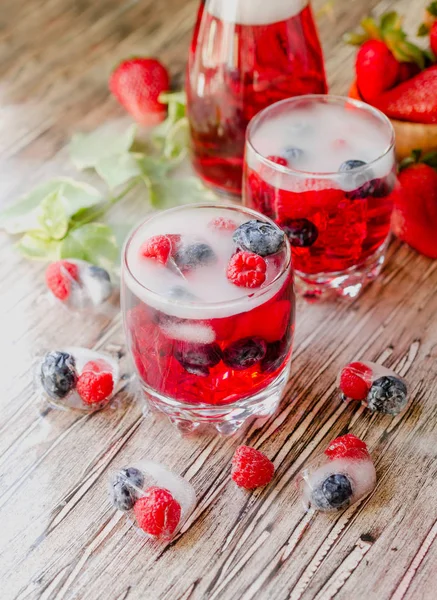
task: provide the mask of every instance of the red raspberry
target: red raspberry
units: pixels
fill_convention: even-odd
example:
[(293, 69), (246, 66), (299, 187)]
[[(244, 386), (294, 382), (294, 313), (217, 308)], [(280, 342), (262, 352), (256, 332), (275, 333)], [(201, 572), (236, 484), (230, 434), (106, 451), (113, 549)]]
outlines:
[(153, 536), (167, 538), (171, 536), (175, 530), (180, 520), (181, 512), (181, 507), (168, 490), (157, 487), (151, 487), (146, 490), (145, 495), (137, 500), (134, 506), (134, 512), (139, 527), (148, 534)]
[(335, 439), (330, 443), (324, 453), (331, 460), (342, 458), (364, 459), (369, 457), (369, 452), (365, 443), (353, 434), (346, 434)]
[(114, 384), (110, 365), (101, 359), (96, 361), (91, 361), (85, 364), (77, 383), (77, 390), (81, 398), (85, 403), (90, 405), (101, 402), (110, 396), (113, 390)]
[(227, 219), (222, 217), (218, 217), (213, 219), (207, 224), (210, 229), (221, 231), (226, 231), (233, 232), (237, 228), (237, 224), (231, 219)]
[(243, 445), (236, 449), (232, 462), (232, 479), (237, 485), (246, 489), (252, 489), (266, 485), (272, 480), (274, 473), (274, 465), (264, 454), (254, 448)]
[(158, 235), (150, 238), (141, 246), (140, 251), (141, 256), (148, 258), (151, 258), (164, 265), (167, 263), (172, 251), (172, 241), (169, 235)]
[(265, 280), (266, 266), (265, 260), (259, 255), (249, 252), (238, 252), (229, 261), (227, 269), (227, 277), (231, 282), (240, 287), (255, 288), (259, 287)]
[(78, 267), (76, 264), (63, 260), (62, 260), (51, 263), (48, 267), (45, 275), (47, 287), (48, 287), (55, 297), (63, 301), (67, 299), (70, 294), (72, 281), (78, 281)]
[(283, 166), (288, 166), (288, 162), (285, 158), (278, 156), (271, 155), (267, 157), (267, 160), (269, 160), (274, 163)]
[(366, 398), (372, 384), (372, 370), (364, 364), (359, 362), (353, 362), (344, 367), (341, 372), (339, 386), (344, 395), (348, 398), (359, 401)]

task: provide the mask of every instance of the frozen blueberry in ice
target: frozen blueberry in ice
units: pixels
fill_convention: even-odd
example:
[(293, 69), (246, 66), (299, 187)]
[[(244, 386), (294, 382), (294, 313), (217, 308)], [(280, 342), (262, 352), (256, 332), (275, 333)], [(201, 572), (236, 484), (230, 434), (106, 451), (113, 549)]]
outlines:
[(262, 338), (256, 337), (250, 337), (241, 339), (229, 345), (223, 352), (223, 362), (228, 366), (236, 370), (244, 370), (253, 366), (260, 361), (266, 356), (267, 346), (266, 342)]
[(196, 301), (197, 297), (182, 286), (174, 286), (168, 291), (167, 295), (170, 299), (181, 302), (185, 301), (189, 301), (191, 302)]
[(339, 170), (341, 172), (349, 171), (355, 169), (359, 168), (367, 164), (365, 161), (352, 159), (344, 162), (340, 165)]
[(371, 182), (372, 186), (372, 196), (376, 198), (382, 198), (387, 196), (393, 191), (396, 181), (395, 174), (391, 173), (385, 177), (373, 179)]
[(348, 176), (348, 185), (353, 185), (355, 189), (346, 192), (346, 197), (352, 200), (366, 198), (373, 195), (374, 188), (373, 181), (368, 179), (372, 174), (371, 169), (367, 170), (363, 173), (359, 172), (354, 175), (353, 171), (368, 164), (364, 161), (360, 160), (347, 160), (340, 165), (339, 172), (344, 173), (351, 172)]
[(374, 381), (367, 396), (366, 402), (369, 409), (375, 411), (391, 415), (396, 415), (404, 409), (407, 403), (407, 387), (402, 380), (394, 376), (382, 376)]
[(261, 362), (261, 371), (267, 373), (272, 373), (279, 369), (283, 363), (287, 355), (289, 349), (287, 337), (282, 338), (284, 339), (278, 341), (267, 344), (266, 353), (264, 357)]
[(174, 353), (176, 359), (182, 364), (204, 367), (211, 367), (215, 366), (220, 362), (222, 355), (219, 345), (215, 343), (207, 344), (200, 344), (185, 342), (181, 342), (176, 345)]
[(144, 481), (144, 476), (140, 470), (132, 467), (119, 470), (113, 477), (110, 484), (110, 494), (113, 505), (120, 511), (127, 511), (132, 509), (141, 491)]
[(304, 218), (296, 219), (288, 220), (281, 225), (290, 242), (291, 246), (298, 247), (310, 247), (315, 243), (318, 237), (318, 230), (315, 224), (309, 220)]
[(283, 149), (282, 153), (283, 155), (291, 165), (295, 162), (297, 161), (303, 156), (304, 152), (301, 148), (292, 146), (288, 146)]
[(65, 352), (57, 351), (52, 351), (45, 356), (41, 364), (40, 371), (40, 381), (46, 393), (53, 399), (60, 399), (64, 398), (75, 388), (78, 377), (76, 370), (75, 360), (73, 356)]
[(194, 365), (187, 363), (182, 362), (184, 361), (179, 361), (181, 365), (185, 370), (188, 373), (201, 377), (208, 377), (210, 373), (210, 369), (208, 367), (200, 365)]
[(348, 477), (343, 474), (332, 474), (323, 481), (319, 487), (315, 488), (312, 492), (311, 500), (315, 507), (322, 510), (337, 509), (343, 508), (349, 505), (353, 492), (351, 483)]
[(258, 220), (251, 220), (244, 223), (238, 227), (234, 234), (233, 239), (236, 244), (240, 249), (255, 253), (261, 256), (265, 256), (277, 253), (281, 248), (284, 242), (284, 233), (272, 225)]
[(177, 267), (183, 271), (189, 271), (201, 266), (206, 266), (215, 262), (217, 258), (211, 246), (203, 242), (195, 242), (188, 245), (182, 245), (176, 253), (174, 259)]
[(112, 295), (112, 285), (109, 273), (104, 269), (95, 265), (88, 265), (81, 270), (81, 282), (83, 287), (95, 306), (104, 302)]

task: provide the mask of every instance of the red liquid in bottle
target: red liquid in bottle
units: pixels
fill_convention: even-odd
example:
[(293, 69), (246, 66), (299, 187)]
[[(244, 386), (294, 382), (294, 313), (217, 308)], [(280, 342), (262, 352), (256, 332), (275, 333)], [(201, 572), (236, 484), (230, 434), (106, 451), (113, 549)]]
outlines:
[[(193, 166), (205, 183), (225, 193), (236, 195), (241, 194), (245, 133), (247, 125), (253, 116), (266, 107), (288, 97), (311, 93), (326, 93), (327, 89), (322, 52), (310, 5), (296, 13), (295, 3), (288, 0), (275, 1), (273, 7), (283, 20), (254, 25), (222, 19), (209, 12), (211, 1), (201, 6), (190, 52), (188, 69), (187, 86), (188, 115), (191, 129)], [(289, 18), (283, 18), (289, 3)], [(236, 5), (249, 1), (235, 0)], [(216, 1), (211, 9), (220, 4)]]

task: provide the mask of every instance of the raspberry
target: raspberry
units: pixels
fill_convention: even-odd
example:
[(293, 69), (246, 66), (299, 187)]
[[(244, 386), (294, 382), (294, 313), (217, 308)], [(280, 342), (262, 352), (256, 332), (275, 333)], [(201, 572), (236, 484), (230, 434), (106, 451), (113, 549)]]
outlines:
[(61, 260), (51, 263), (48, 267), (45, 275), (47, 287), (48, 287), (55, 297), (62, 301), (66, 300), (70, 294), (72, 281), (78, 281), (78, 266), (75, 264), (65, 260)]
[(274, 472), (274, 465), (264, 454), (257, 450), (248, 446), (242, 445), (236, 449), (232, 462), (232, 479), (237, 485), (246, 489), (252, 489), (266, 485), (272, 480)]
[(339, 386), (345, 396), (353, 400), (363, 400), (366, 398), (372, 383), (372, 370), (364, 364), (359, 362), (353, 362), (344, 367), (341, 372)]
[(134, 509), (135, 516), (139, 527), (148, 534), (153, 536), (167, 538), (171, 536), (175, 530), (180, 520), (181, 512), (181, 507), (168, 490), (157, 487), (150, 487), (146, 491), (144, 496), (140, 498), (135, 502)]
[(250, 252), (239, 252), (230, 259), (227, 269), (227, 277), (231, 282), (240, 287), (255, 288), (259, 287), (265, 281), (266, 275), (266, 262), (262, 257)]
[(164, 265), (166, 264), (172, 251), (172, 241), (169, 236), (163, 235), (157, 235), (159, 236), (154, 236), (149, 239), (141, 246), (140, 251), (141, 256), (148, 258), (151, 258)]
[(284, 158), (280, 156), (277, 156), (271, 155), (267, 157), (267, 160), (269, 160), (272, 162), (281, 166), (288, 166), (288, 161)]
[(218, 217), (213, 219), (208, 223), (208, 227), (213, 230), (222, 231), (226, 231), (233, 232), (237, 228), (237, 224), (233, 220), (220, 217)]
[(325, 451), (325, 455), (331, 460), (342, 458), (347, 458), (360, 459), (369, 458), (369, 453), (366, 444), (361, 440), (352, 434), (346, 434), (335, 439), (330, 443)]
[(84, 367), (77, 383), (77, 390), (81, 398), (85, 403), (90, 405), (101, 402), (110, 396), (113, 390), (113, 378), (110, 366), (102, 359), (88, 362)]

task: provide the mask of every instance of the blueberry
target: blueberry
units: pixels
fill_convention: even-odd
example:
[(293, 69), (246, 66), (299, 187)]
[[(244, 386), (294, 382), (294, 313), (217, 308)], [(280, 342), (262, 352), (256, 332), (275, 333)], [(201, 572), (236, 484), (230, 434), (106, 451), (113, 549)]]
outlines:
[(183, 245), (177, 252), (174, 258), (176, 265), (183, 271), (188, 271), (200, 266), (205, 266), (211, 264), (216, 261), (217, 257), (212, 249), (208, 244), (201, 242), (195, 242), (188, 245)]
[[(366, 198), (373, 195), (374, 189), (374, 180), (369, 180), (369, 176), (373, 173), (369, 170), (363, 173), (361, 172), (355, 174), (351, 173), (350, 176), (353, 180), (348, 180), (348, 188), (352, 182), (352, 184), (356, 186), (354, 190), (346, 192), (346, 197), (352, 200)], [(366, 165), (367, 163), (361, 160), (349, 160), (342, 163), (339, 168), (339, 172), (345, 173), (357, 169)]]
[(240, 249), (255, 253), (261, 256), (265, 256), (277, 253), (284, 243), (284, 233), (272, 225), (258, 220), (251, 220), (244, 223), (238, 227), (233, 236), (234, 241)]
[(353, 492), (351, 483), (348, 477), (343, 474), (334, 474), (327, 477), (323, 482), (320, 487), (314, 489), (311, 496), (312, 502), (316, 507), (322, 510), (337, 509), (343, 508), (349, 505)]
[(288, 162), (292, 164), (297, 161), (304, 155), (304, 151), (300, 148), (291, 146), (286, 146), (283, 150), (281, 154), (286, 158)]
[(315, 224), (307, 219), (303, 218), (301, 219), (294, 219), (286, 221), (281, 226), (290, 241), (291, 246), (298, 247), (308, 247), (314, 244), (318, 237), (318, 230)]
[(47, 354), (42, 361), (40, 369), (40, 377), (41, 383), (46, 393), (53, 399), (61, 399), (65, 397), (75, 388), (77, 381), (77, 374), (75, 366), (75, 360), (73, 356), (65, 352), (54, 351)]
[(177, 343), (174, 353), (175, 358), (182, 364), (200, 367), (211, 367), (215, 366), (220, 362), (222, 355), (220, 347), (215, 343), (207, 344), (203, 344), (184, 342)]
[(179, 361), (183, 368), (189, 373), (196, 376), (205, 377), (209, 376), (210, 372), (209, 368), (205, 366), (198, 365), (194, 365), (187, 363), (182, 362), (184, 361)]
[(267, 344), (266, 353), (264, 357), (261, 362), (261, 371), (267, 373), (272, 373), (279, 369), (282, 365), (284, 361), (287, 356), (289, 349), (289, 345), (288, 340), (285, 336), (283, 339), (272, 343)]
[(104, 269), (95, 265), (89, 265), (82, 271), (81, 278), (81, 282), (94, 305), (100, 304), (106, 301), (112, 294), (113, 289), (109, 273)]
[(407, 403), (407, 387), (401, 379), (393, 376), (383, 376), (374, 381), (370, 389), (366, 400), (368, 408), (373, 411), (384, 413), (382, 414), (396, 415), (404, 409)]
[(241, 339), (229, 345), (225, 350), (223, 354), (223, 362), (228, 366), (236, 370), (244, 370), (254, 365), (260, 361), (265, 357), (267, 349), (267, 343), (261, 338), (257, 337)]
[(193, 301), (197, 300), (197, 297), (182, 286), (174, 286), (168, 291), (167, 296), (171, 299), (177, 301)]
[(388, 196), (393, 190), (395, 186), (396, 179), (393, 173), (383, 178), (378, 178), (371, 181), (373, 188), (372, 192), (372, 196), (376, 198), (380, 198)]
[(125, 511), (132, 509), (138, 497), (140, 491), (135, 488), (142, 488), (144, 481), (144, 477), (141, 471), (135, 468), (126, 468), (118, 471), (112, 478), (110, 488), (110, 494), (112, 503), (118, 510)]

